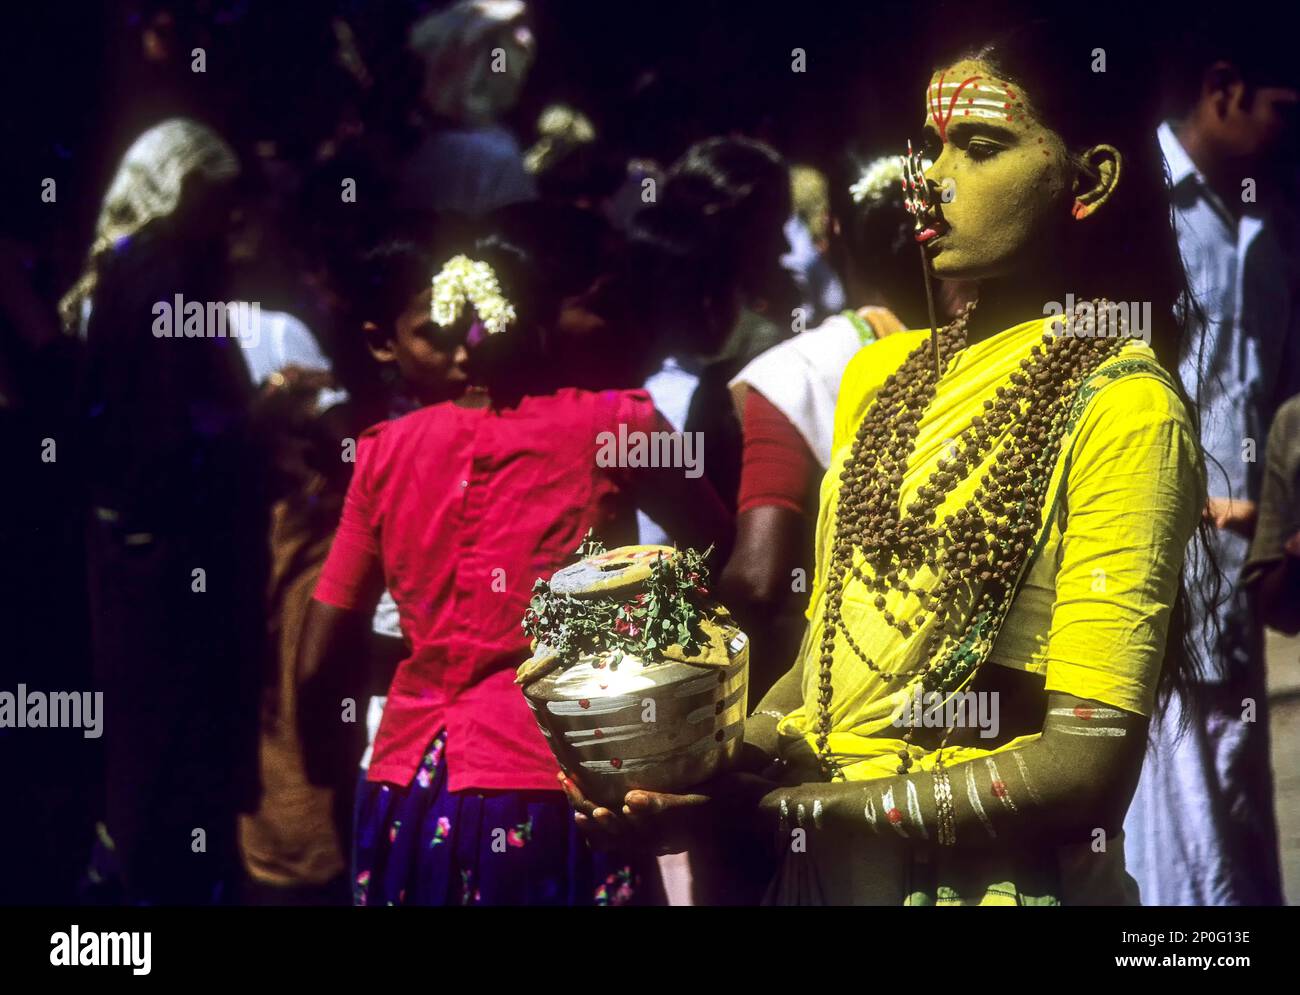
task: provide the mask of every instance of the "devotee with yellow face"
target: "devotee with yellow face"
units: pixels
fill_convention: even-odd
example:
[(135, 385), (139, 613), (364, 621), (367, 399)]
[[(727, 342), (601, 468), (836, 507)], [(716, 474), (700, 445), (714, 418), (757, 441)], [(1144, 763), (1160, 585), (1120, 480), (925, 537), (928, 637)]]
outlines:
[(822, 482), (808, 632), (794, 662), (747, 721), (744, 768), (686, 795), (629, 791), (620, 812), (594, 806), (561, 774), (581, 824), (593, 839), (640, 840), (663, 851), (758, 841), (776, 858), (766, 901), (779, 904), (1128, 904), (1139, 900), (1124, 864), (1121, 825), (1141, 767), (1149, 719), (1191, 670), (1182, 650), (1181, 567), (1204, 503), (1203, 461), (1185, 394), (1171, 373), (1182, 331), (1178, 308), (1186, 289), (1169, 220), (1159, 150), (1134, 81), (1142, 72), (1112, 48), (1110, 73), (1092, 73), (1089, 49), (1034, 23), (941, 63), (914, 100), (924, 115), (924, 150), (934, 164), (909, 190), (920, 244), (936, 278), (977, 281), (978, 301), (945, 327), (894, 334), (858, 353), (844, 374), (837, 405), (830, 469)]

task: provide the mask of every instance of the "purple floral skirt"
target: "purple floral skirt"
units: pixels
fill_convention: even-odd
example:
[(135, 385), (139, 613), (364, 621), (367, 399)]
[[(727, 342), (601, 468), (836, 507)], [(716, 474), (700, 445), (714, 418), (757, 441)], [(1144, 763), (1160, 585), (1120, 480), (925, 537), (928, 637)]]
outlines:
[(653, 904), (662, 893), (653, 860), (639, 861), (649, 872), (644, 876), (636, 862), (591, 849), (574, 823), (568, 802), (561, 791), (448, 791), (444, 729), (431, 742), (409, 786), (361, 780), (355, 803), (353, 895), (355, 905), (562, 905), (567, 906)]

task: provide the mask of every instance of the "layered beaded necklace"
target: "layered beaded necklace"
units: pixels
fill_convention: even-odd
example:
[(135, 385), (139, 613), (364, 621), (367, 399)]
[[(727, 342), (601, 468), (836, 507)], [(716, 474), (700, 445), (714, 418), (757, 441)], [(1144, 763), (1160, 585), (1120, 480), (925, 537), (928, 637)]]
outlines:
[[(840, 491), (825, 587), (815, 742), (825, 776), (842, 777), (830, 754), (832, 671), (836, 638), (841, 637), (860, 661), (887, 682), (919, 679), (921, 690), (950, 693), (960, 688), (983, 662), (1012, 599), (1042, 525), (1045, 498), (1078, 389), (1126, 341), (1123, 314), (1103, 300), (1079, 303), (1074, 314), (1061, 317), (1061, 332), (1047, 332), (1010, 377), (1010, 386), (998, 386), (903, 510), (899, 493), (921, 420), (935, 396), (938, 379), (930, 340), (914, 349), (899, 368), (885, 380), (862, 421), (840, 475)], [(886, 673), (861, 648), (841, 615), (845, 587), (854, 579), (877, 594), (871, 603), (886, 622), (906, 638), (919, 631), (929, 615), (936, 623), (926, 637), (920, 667)], [(937, 334), (939, 365), (944, 371), (965, 345), (972, 304)], [(938, 522), (937, 507), (960, 482), (976, 471), (995, 448), (995, 454), (967, 503)], [(886, 591), (913, 595), (919, 606), (909, 617), (898, 617), (886, 610)], [(923, 565), (937, 578), (927, 591), (908, 583)], [(906, 773), (912, 762), (908, 748), (900, 748), (898, 773)], [(956, 638), (951, 650), (941, 652), (949, 635)], [(854, 561), (859, 552), (869, 571)], [(902, 738), (911, 744), (912, 728)]]

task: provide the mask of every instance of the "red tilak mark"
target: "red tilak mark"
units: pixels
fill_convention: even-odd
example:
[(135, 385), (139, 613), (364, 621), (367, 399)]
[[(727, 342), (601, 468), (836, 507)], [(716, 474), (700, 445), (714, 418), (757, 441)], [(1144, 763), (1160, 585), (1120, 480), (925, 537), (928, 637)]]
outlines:
[(617, 769), (621, 768), (622, 760), (619, 758), (612, 758), (610, 761), (611, 766)]
[(970, 77), (959, 84), (950, 99), (946, 113), (941, 118), (939, 112), (942, 108), (942, 88), (945, 75), (941, 72), (934, 102), (931, 106), (932, 119), (939, 133), (941, 141), (946, 143), (946, 134), (947, 126), (955, 111), (960, 94), (966, 87), (982, 78), (977, 76)]
[(581, 699), (579, 702), (580, 707), (584, 710), (590, 708), (590, 701), (587, 699)]
[(1007, 794), (1007, 789), (1003, 781), (991, 781), (991, 787), (994, 795), (1000, 799), (1005, 797)]
[(603, 730), (599, 728), (595, 728), (593, 732), (594, 738), (603, 738)]
[(891, 808), (886, 814), (889, 821), (893, 824), (900, 824), (903, 820), (903, 813), (897, 808)]
[(1073, 710), (1074, 717), (1084, 720), (1089, 720), (1094, 718), (1094, 709), (1084, 706), (1076, 706)]

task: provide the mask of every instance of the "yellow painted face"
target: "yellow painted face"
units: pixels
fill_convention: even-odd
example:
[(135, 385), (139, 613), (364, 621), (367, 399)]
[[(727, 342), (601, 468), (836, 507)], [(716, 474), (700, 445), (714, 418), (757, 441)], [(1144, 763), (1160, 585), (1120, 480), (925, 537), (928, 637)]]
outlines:
[(934, 164), (926, 175), (935, 188), (941, 222), (933, 228), (938, 233), (924, 243), (940, 278), (979, 280), (1013, 275), (1050, 251), (1049, 239), (1061, 237), (1070, 218), (1074, 170), (1062, 138), (1037, 120), (1028, 96), (1018, 86), (997, 77), (985, 63), (967, 59), (934, 74), (926, 91), (926, 149)]

